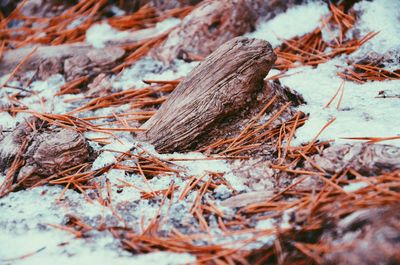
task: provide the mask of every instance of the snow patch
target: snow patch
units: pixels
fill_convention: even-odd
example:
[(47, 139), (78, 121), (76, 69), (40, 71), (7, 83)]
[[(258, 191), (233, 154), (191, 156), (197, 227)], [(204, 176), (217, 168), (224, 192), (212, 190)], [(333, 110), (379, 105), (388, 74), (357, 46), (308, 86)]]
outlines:
[(101, 148), (102, 152), (96, 159), (93, 163), (92, 168), (92, 170), (96, 170), (108, 165), (110, 165), (116, 162), (117, 161), (117, 157), (121, 155), (123, 153), (121, 152), (126, 152), (130, 150), (130, 149), (134, 147), (134, 143), (131, 141), (124, 139), (120, 139), (120, 141), (116, 141)]
[(270, 20), (261, 22), (257, 27), (257, 30), (246, 36), (261, 39), (269, 41), (273, 47), (279, 46), (282, 42), (282, 40), (290, 39), (294, 37), (303, 35), (310, 32), (319, 26), (320, 24), (321, 17), (329, 14), (329, 10), (326, 4), (322, 2), (310, 2), (304, 5), (295, 6), (289, 9), (284, 13), (278, 15), (274, 18)]
[(166, 67), (160, 62), (155, 60), (148, 56), (146, 56), (138, 61), (133, 65), (122, 72), (121, 76), (115, 79), (113, 83), (113, 88), (118, 89), (126, 90), (132, 88), (140, 88), (148, 86), (148, 84), (144, 83), (143, 80), (152, 80), (172, 80), (186, 76), (193, 68), (199, 64), (199, 62), (193, 62), (187, 63), (181, 60), (175, 60), (171, 66)]
[[(304, 97), (306, 103), (297, 109), (309, 114), (309, 118), (304, 125), (296, 131), (296, 139), (291, 143), (298, 145), (311, 141), (327, 122), (333, 118), (337, 118), (319, 137), (320, 140), (335, 140), (336, 143), (343, 143), (356, 142), (342, 138), (353, 137), (389, 137), (399, 135), (400, 121), (400, 101), (396, 98), (376, 98), (381, 90), (386, 90), (397, 91), (400, 95), (400, 80), (377, 82), (368, 82), (364, 84), (359, 84), (347, 81), (344, 84), (344, 91), (342, 100), (338, 110), (337, 106), (340, 96), (338, 95), (329, 108), (325, 108), (326, 105), (336, 93), (343, 80), (335, 74), (339, 69), (336, 65), (343, 65), (344, 61), (340, 58), (336, 58), (315, 68), (309, 67), (301, 67), (289, 70), (286, 74), (297, 73), (293, 75), (280, 79), (281, 83), (297, 91)], [(400, 146), (400, 140), (391, 140), (384, 143)]]
[(353, 34), (358, 31), (361, 36), (364, 36), (371, 31), (375, 32), (379, 32), (379, 34), (363, 45), (353, 56), (356, 56), (370, 52), (375, 52), (379, 54), (383, 54), (389, 51), (396, 51), (400, 54), (400, 12), (399, 14), (400, 6), (400, 1), (386, 0), (376, 0), (372, 1), (362, 1), (355, 4), (353, 8), (357, 13), (361, 14), (355, 26), (355, 30), (354, 30), (348, 34)]
[(105, 47), (107, 42), (125, 39), (126, 38), (130, 35), (128, 32), (119, 31), (112, 27), (106, 22), (102, 22), (102, 23), (95, 24), (88, 29), (86, 33), (86, 42), (92, 45), (93, 47), (98, 48), (103, 48)]
[(370, 183), (361, 181), (359, 182), (357, 182), (351, 183), (343, 187), (343, 190), (347, 192), (354, 192), (366, 187), (370, 185)]

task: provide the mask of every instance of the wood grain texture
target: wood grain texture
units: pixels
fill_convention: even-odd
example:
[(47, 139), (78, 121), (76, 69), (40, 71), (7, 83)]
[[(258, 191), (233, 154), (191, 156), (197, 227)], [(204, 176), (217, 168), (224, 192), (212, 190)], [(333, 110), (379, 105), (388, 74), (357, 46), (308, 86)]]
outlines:
[(224, 44), (208, 57), (187, 76), (173, 92), (153, 117), (141, 127), (148, 131), (139, 134), (139, 138), (155, 145), (157, 151), (162, 152), (184, 151), (189, 150), (194, 146), (201, 136), (206, 136), (210, 129), (217, 127), (223, 122), (225, 118), (238, 112), (247, 106), (254, 99), (256, 92), (263, 85), (263, 79), (267, 74), (275, 61), (276, 57), (270, 44), (266, 41), (239, 37)]

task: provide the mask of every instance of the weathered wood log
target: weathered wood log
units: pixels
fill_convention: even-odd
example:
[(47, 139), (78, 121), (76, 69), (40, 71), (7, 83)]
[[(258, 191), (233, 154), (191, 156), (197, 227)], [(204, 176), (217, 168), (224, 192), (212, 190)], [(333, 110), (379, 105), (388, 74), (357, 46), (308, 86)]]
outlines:
[(180, 58), (184, 59), (189, 54), (193, 54), (204, 57), (208, 56), (212, 52), (216, 50), (219, 46), (233, 38), (244, 34), (252, 30), (255, 24), (256, 19), (252, 15), (251, 11), (245, 0), (237, 0), (239, 1), (230, 0), (212, 1), (208, 0), (202, 3), (186, 17), (185, 17), (180, 26), (171, 32), (166, 40), (161, 47), (155, 50), (153, 55), (155, 58), (168, 64), (171, 61), (176, 58)]
[[(400, 148), (394, 146), (375, 144), (356, 144), (334, 145), (324, 150), (321, 154), (313, 156), (312, 159), (316, 164), (329, 173), (338, 173), (347, 168), (351, 168), (362, 174), (369, 175), (376, 175), (400, 169)], [(308, 169), (313, 169), (313, 165), (306, 161), (305, 166)]]
[(147, 132), (139, 134), (139, 139), (145, 140), (155, 145), (157, 151), (162, 152), (183, 151), (192, 149), (207, 141), (207, 133), (213, 128), (218, 128), (225, 119), (248, 106), (256, 97), (258, 92), (263, 86), (263, 79), (267, 74), (275, 61), (276, 57), (270, 44), (266, 41), (240, 37), (227, 42), (209, 56), (186, 77), (171, 94), (155, 115), (142, 126)]

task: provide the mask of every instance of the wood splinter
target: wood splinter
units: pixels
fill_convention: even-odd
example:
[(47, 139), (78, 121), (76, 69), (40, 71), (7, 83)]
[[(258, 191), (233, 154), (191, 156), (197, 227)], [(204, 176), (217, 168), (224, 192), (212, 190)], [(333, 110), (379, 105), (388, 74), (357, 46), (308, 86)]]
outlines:
[(203, 146), (207, 139), (211, 129), (220, 128), (226, 119), (238, 113), (249, 106), (256, 98), (258, 93), (263, 87), (263, 79), (268, 73), (276, 59), (275, 55), (271, 46), (267, 41), (242, 37), (238, 37), (227, 42), (210, 55), (185, 78), (171, 94), (155, 115), (142, 126), (147, 131), (138, 135), (139, 139), (152, 143), (158, 152), (165, 153), (177, 151), (186, 151)]

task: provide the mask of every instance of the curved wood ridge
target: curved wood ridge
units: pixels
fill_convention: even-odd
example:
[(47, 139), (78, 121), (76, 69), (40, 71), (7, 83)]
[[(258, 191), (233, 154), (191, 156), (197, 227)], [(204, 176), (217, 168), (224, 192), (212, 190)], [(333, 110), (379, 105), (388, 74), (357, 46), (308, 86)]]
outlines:
[(154, 145), (159, 152), (185, 151), (190, 149), (198, 139), (212, 128), (218, 127), (224, 118), (236, 113), (250, 104), (258, 90), (262, 87), (263, 79), (267, 74), (275, 61), (276, 57), (270, 44), (266, 41), (239, 37), (227, 42), (210, 55), (186, 77), (182, 83), (173, 91), (167, 100), (160, 108), (156, 114), (141, 127), (148, 130), (139, 135), (139, 139), (148, 141)]

